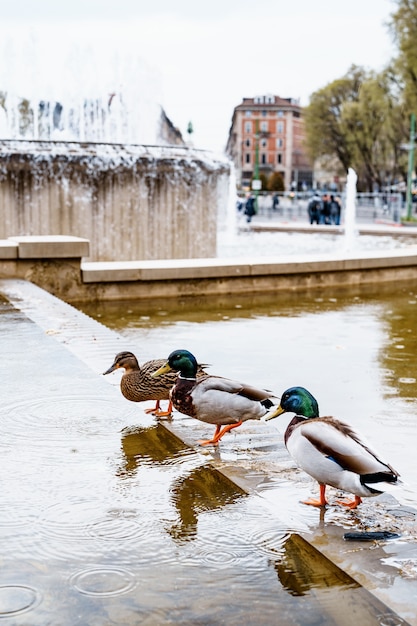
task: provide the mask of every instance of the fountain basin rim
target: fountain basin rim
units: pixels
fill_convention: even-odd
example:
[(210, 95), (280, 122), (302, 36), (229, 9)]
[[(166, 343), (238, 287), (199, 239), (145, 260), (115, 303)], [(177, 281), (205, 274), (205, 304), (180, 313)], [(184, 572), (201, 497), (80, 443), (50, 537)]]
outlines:
[(111, 262), (81, 262), (82, 279), (84, 283), (132, 281), (154, 281), (178, 279), (188, 279), (255, 276), (279, 274), (291, 274), (345, 271), (417, 265), (417, 245), (408, 248), (383, 251), (367, 251), (317, 255), (296, 255), (276, 257), (219, 259), (184, 259), (168, 260)]

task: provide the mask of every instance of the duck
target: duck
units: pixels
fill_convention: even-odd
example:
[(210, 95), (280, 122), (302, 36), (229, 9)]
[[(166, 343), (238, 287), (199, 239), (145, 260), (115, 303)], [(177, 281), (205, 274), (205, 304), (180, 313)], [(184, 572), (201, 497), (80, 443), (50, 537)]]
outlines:
[(199, 441), (200, 445), (218, 444), (225, 434), (238, 427), (248, 420), (260, 420), (278, 401), (278, 397), (268, 390), (261, 389), (219, 376), (208, 375), (201, 379), (197, 379), (197, 359), (189, 350), (178, 349), (170, 353), (165, 364), (153, 373), (151, 377), (157, 377), (171, 371), (178, 373), (176, 381), (170, 392), (170, 398), (175, 408), (180, 412), (201, 421), (215, 426), (214, 436), (210, 439)]
[(379, 496), (383, 491), (382, 485), (397, 484), (399, 474), (362, 440), (360, 435), (349, 425), (332, 417), (320, 417), (318, 403), (314, 396), (305, 387), (295, 386), (284, 391), (277, 407), (269, 412), (265, 419), (267, 421), (287, 412), (291, 412), (296, 414), (288, 425), (284, 435), (284, 441), (288, 451), (298, 466), (318, 482), (320, 495), (318, 499), (314, 498), (304, 501), (304, 504), (320, 507), (324, 507), (329, 504), (326, 497), (326, 487), (331, 486), (354, 495), (354, 500), (338, 500), (337, 503), (355, 510), (365, 497)]
[[(125, 370), (120, 382), (120, 387), (122, 395), (128, 400), (135, 402), (140, 402), (152, 400), (156, 401), (155, 407), (146, 409), (144, 413), (149, 413), (159, 417), (172, 417), (172, 402), (169, 398), (169, 394), (171, 387), (175, 384), (177, 376), (176, 372), (167, 372), (158, 381), (150, 375), (167, 362), (165, 359), (156, 359), (148, 361), (140, 366), (136, 357), (131, 351), (122, 351), (115, 356), (113, 364), (102, 375), (106, 375), (120, 368)], [(168, 400), (168, 408), (164, 411), (161, 407), (160, 400)], [(205, 366), (198, 366), (198, 375), (201, 376), (205, 374)]]

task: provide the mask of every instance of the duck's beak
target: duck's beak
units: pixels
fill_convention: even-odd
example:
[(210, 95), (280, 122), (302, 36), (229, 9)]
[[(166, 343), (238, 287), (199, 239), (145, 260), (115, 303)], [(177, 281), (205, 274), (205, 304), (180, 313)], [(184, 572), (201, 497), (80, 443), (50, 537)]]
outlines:
[(105, 375), (106, 375), (112, 372), (117, 369), (119, 367), (117, 363), (113, 363), (111, 367), (102, 374)]
[(167, 361), (166, 363), (151, 374), (151, 377), (156, 377), (166, 373), (172, 370), (172, 369)]
[(284, 413), (285, 413), (285, 410), (279, 405), (278, 407), (272, 410), (264, 416), (264, 420), (267, 421), (275, 418)]

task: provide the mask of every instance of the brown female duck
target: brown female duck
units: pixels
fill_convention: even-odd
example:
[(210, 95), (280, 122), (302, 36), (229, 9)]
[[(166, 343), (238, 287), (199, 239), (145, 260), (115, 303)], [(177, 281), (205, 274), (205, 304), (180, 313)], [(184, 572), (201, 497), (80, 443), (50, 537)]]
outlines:
[[(120, 388), (123, 395), (126, 399), (135, 402), (140, 402), (152, 400), (156, 401), (156, 407), (144, 410), (147, 413), (151, 413), (159, 417), (172, 416), (172, 403), (169, 396), (170, 389), (174, 386), (177, 377), (177, 373), (173, 371), (167, 373), (158, 378), (153, 378), (152, 374), (165, 364), (166, 359), (156, 359), (148, 361), (140, 366), (136, 357), (132, 352), (124, 351), (117, 354), (111, 367), (102, 374), (106, 375), (120, 368), (125, 370), (120, 382)], [(161, 410), (160, 403), (161, 400), (169, 400), (168, 407), (166, 411)], [(203, 366), (198, 366), (199, 377), (205, 374)]]

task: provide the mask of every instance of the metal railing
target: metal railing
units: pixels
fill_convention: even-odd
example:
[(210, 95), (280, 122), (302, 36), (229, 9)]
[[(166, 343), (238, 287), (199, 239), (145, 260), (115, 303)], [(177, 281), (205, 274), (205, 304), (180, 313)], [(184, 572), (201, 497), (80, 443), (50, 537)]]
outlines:
[[(402, 194), (397, 192), (393, 193), (357, 193), (356, 200), (356, 218), (360, 221), (371, 223), (381, 221), (400, 222), (402, 217), (406, 217), (406, 208), (405, 199)], [(268, 192), (260, 192), (258, 196), (258, 216), (271, 219), (273, 218), (291, 220), (308, 219), (307, 207), (311, 196), (311, 192), (301, 192), (294, 194), (288, 192), (278, 193), (279, 203), (277, 208), (273, 209), (273, 199), (274, 193)], [(345, 193), (339, 194), (342, 204), (341, 219), (343, 223), (344, 208), (346, 200)], [(417, 201), (415, 205), (417, 211)]]

